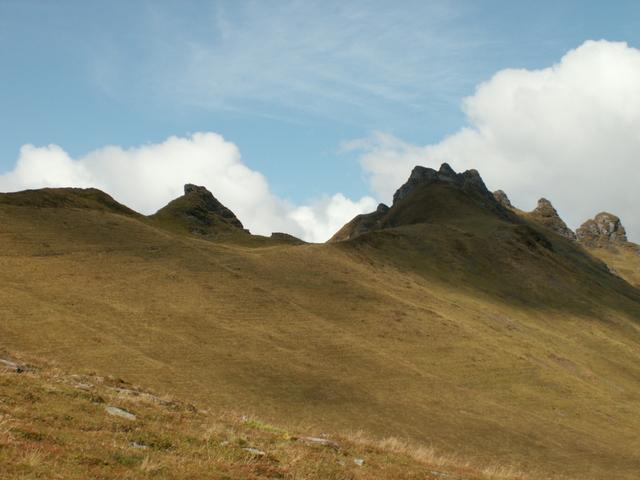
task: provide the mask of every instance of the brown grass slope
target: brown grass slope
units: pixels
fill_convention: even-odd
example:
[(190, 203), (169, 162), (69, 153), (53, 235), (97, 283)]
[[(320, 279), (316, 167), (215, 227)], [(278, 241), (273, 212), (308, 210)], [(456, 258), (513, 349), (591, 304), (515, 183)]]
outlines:
[(610, 266), (613, 272), (618, 275), (637, 288), (640, 288), (640, 246), (631, 242), (625, 242), (624, 244), (614, 245), (607, 247), (586, 247), (589, 252), (594, 256), (600, 259)]
[(80, 208), (140, 217), (137, 213), (116, 201), (109, 195), (95, 188), (42, 188), (44, 189), (31, 190), (9, 193), (0, 193), (0, 204), (18, 206), (37, 208)]
[(397, 207), (384, 230), (367, 233), (352, 241), (323, 245), (290, 245), (211, 242), (134, 216), (82, 208), (42, 208), (0, 203), (0, 347), (57, 360), (65, 369), (113, 374), (150, 388), (221, 409), (232, 408), (284, 426), (302, 424), (318, 431), (363, 430), (372, 435), (406, 437), (482, 462), (508, 464), (576, 478), (636, 478), (640, 465), (640, 331), (640, 293), (574, 244), (535, 225), (479, 206), (471, 196), (442, 184), (416, 190)]
[(167, 396), (159, 396), (119, 379), (92, 375), (71, 375), (48, 364), (16, 363), (14, 357), (0, 351), (3, 362), (11, 358), (9, 366), (0, 362), (0, 470), (3, 480), (49, 478), (65, 479), (193, 479), (207, 478), (226, 479), (288, 479), (355, 480), (373, 478), (384, 480), (457, 478), (461, 480), (525, 480), (536, 478), (503, 466), (474, 465), (458, 457), (438, 454), (433, 448), (414, 444), (392, 437), (376, 441), (361, 434), (311, 436), (308, 430), (289, 431), (253, 418), (202, 409)]

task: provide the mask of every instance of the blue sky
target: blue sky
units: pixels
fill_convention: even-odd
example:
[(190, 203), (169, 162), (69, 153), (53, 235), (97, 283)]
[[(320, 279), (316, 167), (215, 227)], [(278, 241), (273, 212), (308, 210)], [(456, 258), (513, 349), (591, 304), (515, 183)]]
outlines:
[(70, 1), (0, 0), (0, 173), (12, 170), (23, 145), (58, 145), (74, 158), (109, 144), (127, 147), (160, 142), (173, 135), (185, 136), (198, 131), (216, 132), (237, 146), (246, 167), (264, 174), (274, 195), (296, 204), (339, 191), (352, 198), (373, 194), (361, 165), (359, 152), (343, 148), (345, 143), (381, 131), (414, 145), (435, 144), (469, 123), (460, 103), (497, 72), (506, 68), (534, 70), (549, 67), (587, 40), (625, 41), (632, 47), (640, 46), (640, 6), (637, 2), (559, 1), (356, 1), (352, 2), (310, 1)]

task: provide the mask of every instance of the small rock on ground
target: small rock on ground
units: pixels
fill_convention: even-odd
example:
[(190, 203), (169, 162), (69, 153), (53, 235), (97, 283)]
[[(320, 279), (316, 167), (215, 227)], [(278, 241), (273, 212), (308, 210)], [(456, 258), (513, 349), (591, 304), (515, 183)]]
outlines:
[(427, 472), (434, 476), (440, 478), (454, 480), (463, 480), (463, 478), (449, 473), (432, 470), (430, 470)]
[(86, 383), (78, 383), (74, 384), (74, 386), (75, 388), (87, 391), (93, 389), (93, 385)]
[(251, 447), (247, 447), (242, 449), (247, 452), (252, 454), (252, 455), (261, 457), (266, 455), (266, 452), (263, 451), (256, 448)]
[(111, 406), (105, 406), (105, 410), (106, 410), (108, 414), (119, 417), (124, 418), (128, 420), (136, 420), (136, 415), (125, 410), (117, 407)]
[(12, 371), (16, 373), (22, 373), (26, 371), (27, 367), (24, 365), (19, 364), (8, 360), (2, 359), (0, 359), (0, 366), (2, 366), (6, 369), (10, 371)]
[(363, 466), (364, 464), (364, 460), (360, 458), (355, 458), (354, 461), (355, 464), (359, 466)]
[(340, 448), (339, 444), (331, 440), (325, 438), (317, 437), (300, 437), (299, 440), (300, 441), (307, 443), (317, 444), (320, 445), (336, 449)]

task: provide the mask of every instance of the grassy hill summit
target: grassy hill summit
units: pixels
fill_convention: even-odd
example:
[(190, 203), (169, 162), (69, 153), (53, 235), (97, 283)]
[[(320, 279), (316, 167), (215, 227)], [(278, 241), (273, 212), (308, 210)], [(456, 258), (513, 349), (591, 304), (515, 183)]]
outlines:
[(0, 193), (0, 204), (7, 205), (36, 208), (79, 208), (96, 210), (131, 216), (140, 216), (136, 212), (114, 200), (111, 196), (95, 188), (42, 188), (44, 189), (26, 190), (18, 192), (8, 193)]
[(233, 212), (217, 200), (210, 191), (204, 187), (186, 183), (184, 187), (184, 195), (174, 200), (150, 217), (151, 219), (168, 226), (182, 228), (191, 233), (196, 233), (202, 235), (214, 235), (245, 232), (243, 225)]
[[(458, 479), (482, 478), (482, 464), (528, 473), (528, 478), (635, 479), (640, 468), (640, 291), (615, 273), (582, 244), (495, 198), (476, 171), (456, 173), (446, 163), (437, 170), (417, 166), (394, 196), (393, 204), (353, 219), (326, 244), (306, 244), (284, 235), (255, 237), (205, 188), (186, 186), (184, 195), (150, 217), (140, 216), (96, 190), (31, 191), (0, 196), (0, 350), (19, 356), (54, 361), (58, 369), (85, 378), (122, 378), (146, 391), (162, 392), (215, 414), (254, 418), (280, 429), (336, 439), (358, 430), (373, 441), (389, 437), (466, 459), (476, 470), (456, 469)], [(43, 425), (15, 405), (26, 405), (29, 387), (39, 389), (32, 404), (57, 412), (46, 421), (60, 426), (28, 437), (29, 448), (46, 450), (45, 461), (55, 466), (57, 452), (92, 439), (81, 432), (91, 431), (118, 451), (140, 438), (159, 435), (154, 407), (140, 406), (147, 424), (136, 424), (134, 435), (110, 435), (86, 416), (105, 409), (94, 404), (90, 396), (72, 400), (81, 413), (66, 410), (60, 399), (71, 396), (66, 386), (53, 395), (49, 377), (18, 384), (15, 376), (2, 377), (0, 409), (10, 439)], [(121, 463), (111, 453), (93, 466), (83, 462), (82, 471), (108, 478), (108, 462), (119, 476), (181, 478), (179, 451), (200, 467), (245, 454), (217, 444), (209, 457), (199, 457), (190, 448), (207, 451), (199, 424), (211, 420), (172, 415), (169, 427), (177, 437), (167, 444), (167, 468), (143, 470), (137, 461)], [(385, 478), (377, 452), (371, 468), (342, 467), (343, 456), (300, 453), (318, 468), (250, 471), (235, 463), (223, 469), (228, 478), (260, 478), (275, 470), (281, 478)], [(296, 452), (265, 437), (258, 446), (274, 464), (289, 465)], [(394, 467), (407, 461), (407, 478), (431, 478), (427, 464), (402, 459), (394, 456)], [(93, 445), (90, 454), (64, 457), (65, 466), (99, 456)], [(27, 461), (12, 469), (17, 479), (36, 474)], [(377, 449), (358, 446), (358, 458)], [(125, 432), (126, 427), (112, 426), (111, 432)], [(117, 404), (129, 412), (135, 405)]]

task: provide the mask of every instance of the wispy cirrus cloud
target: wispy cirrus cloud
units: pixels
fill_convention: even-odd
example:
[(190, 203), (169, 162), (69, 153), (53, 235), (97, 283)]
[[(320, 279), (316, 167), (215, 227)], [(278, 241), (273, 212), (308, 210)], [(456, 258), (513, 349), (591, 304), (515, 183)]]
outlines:
[(145, 41), (139, 48), (142, 54), (133, 58), (95, 55), (93, 69), (97, 81), (109, 92), (120, 91), (122, 95), (159, 95), (166, 101), (203, 108), (238, 110), (273, 115), (279, 112), (294, 117), (299, 114), (310, 114), (361, 123), (393, 114), (402, 109), (419, 111), (438, 107), (438, 103), (455, 101), (461, 86), (470, 86), (463, 72), (471, 66), (470, 54), (487, 44), (483, 35), (457, 23), (463, 7), (447, 1), (416, 2), (399, 9), (384, 2), (361, 1), (341, 2), (286, 1), (282, 2), (218, 2), (202, 10), (198, 29), (193, 32), (180, 23), (180, 14), (150, 4)]

